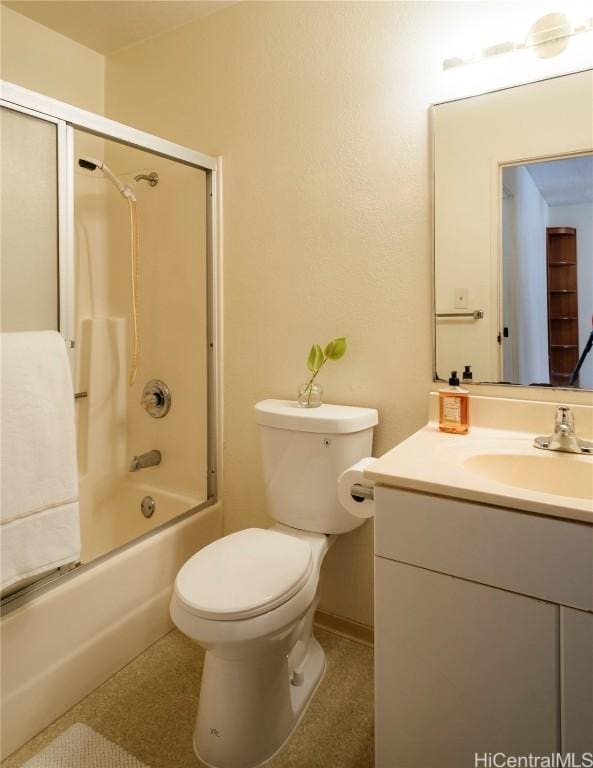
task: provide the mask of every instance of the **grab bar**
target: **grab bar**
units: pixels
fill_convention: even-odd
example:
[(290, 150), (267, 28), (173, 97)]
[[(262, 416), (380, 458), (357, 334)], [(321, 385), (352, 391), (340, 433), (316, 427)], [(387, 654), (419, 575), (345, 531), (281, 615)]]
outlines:
[(485, 316), (483, 310), (474, 310), (470, 312), (446, 313), (435, 313), (436, 318), (472, 317), (475, 320), (481, 319)]
[(86, 391), (82, 391), (74, 394), (74, 400), (88, 397), (88, 393)]

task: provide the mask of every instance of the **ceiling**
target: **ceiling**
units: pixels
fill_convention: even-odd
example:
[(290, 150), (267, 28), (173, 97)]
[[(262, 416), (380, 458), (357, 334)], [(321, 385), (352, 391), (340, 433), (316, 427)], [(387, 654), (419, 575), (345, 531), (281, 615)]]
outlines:
[(525, 166), (528, 170), (541, 194), (549, 206), (572, 205), (584, 203), (593, 203), (593, 155), (586, 155), (536, 163), (531, 163)]
[(236, 0), (26, 0), (4, 0), (3, 4), (19, 13), (104, 55), (173, 29), (233, 5)]

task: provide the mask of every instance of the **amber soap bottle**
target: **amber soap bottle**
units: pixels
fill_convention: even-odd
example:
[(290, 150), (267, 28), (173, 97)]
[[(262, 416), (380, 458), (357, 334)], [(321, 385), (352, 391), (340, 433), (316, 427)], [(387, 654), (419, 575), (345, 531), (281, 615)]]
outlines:
[(439, 391), (439, 429), (444, 432), (459, 434), (467, 434), (469, 427), (469, 391), (459, 386), (460, 382), (456, 371), (452, 371), (448, 382), (449, 386)]

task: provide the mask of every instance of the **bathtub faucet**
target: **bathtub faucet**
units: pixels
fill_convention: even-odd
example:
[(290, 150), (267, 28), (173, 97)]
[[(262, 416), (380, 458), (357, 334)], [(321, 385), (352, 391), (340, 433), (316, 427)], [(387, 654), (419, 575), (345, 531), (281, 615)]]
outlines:
[(130, 472), (135, 472), (147, 467), (159, 465), (161, 462), (161, 452), (158, 450), (152, 450), (137, 456), (133, 457), (130, 467)]

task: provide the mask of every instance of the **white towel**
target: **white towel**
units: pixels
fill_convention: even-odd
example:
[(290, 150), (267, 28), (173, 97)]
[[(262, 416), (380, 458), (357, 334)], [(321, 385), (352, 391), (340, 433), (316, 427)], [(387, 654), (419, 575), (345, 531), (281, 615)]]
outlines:
[(80, 559), (80, 534), (73, 387), (64, 339), (54, 331), (1, 333), (1, 452), (2, 487), (0, 513), (2, 545), (1, 588), (5, 588), (19, 581)]

